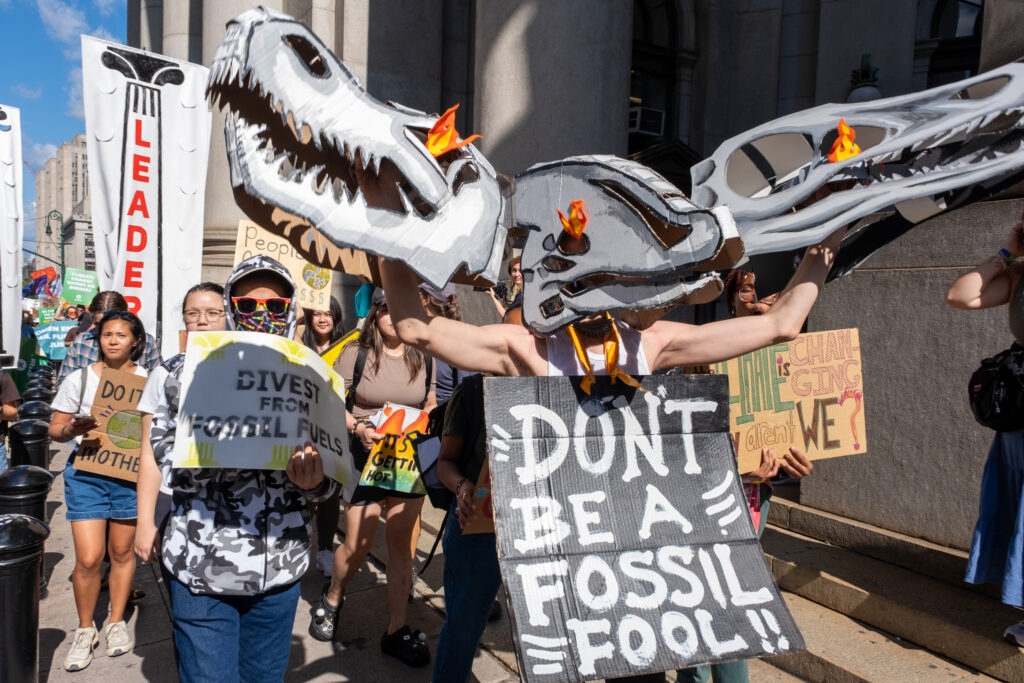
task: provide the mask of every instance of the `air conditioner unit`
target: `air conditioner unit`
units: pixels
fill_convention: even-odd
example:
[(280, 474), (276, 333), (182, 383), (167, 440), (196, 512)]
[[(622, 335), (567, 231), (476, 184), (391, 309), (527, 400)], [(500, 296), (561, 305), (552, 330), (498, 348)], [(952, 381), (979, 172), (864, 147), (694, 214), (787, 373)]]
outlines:
[(664, 131), (665, 112), (657, 109), (646, 107), (632, 107), (629, 109), (628, 130), (631, 133), (661, 137)]

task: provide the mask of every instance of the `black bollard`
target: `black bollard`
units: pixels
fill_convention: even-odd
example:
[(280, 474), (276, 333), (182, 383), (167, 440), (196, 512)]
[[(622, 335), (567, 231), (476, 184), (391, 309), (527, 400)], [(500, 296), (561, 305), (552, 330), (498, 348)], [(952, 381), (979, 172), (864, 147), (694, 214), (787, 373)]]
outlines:
[(0, 474), (0, 514), (16, 514), (32, 516), (42, 521), (46, 519), (45, 507), (46, 499), (55, 476), (47, 470), (33, 465), (18, 465)]
[(26, 384), (26, 388), (42, 387), (47, 389), (51, 389), (53, 384), (50, 378), (44, 376), (32, 375)]
[(29, 419), (24, 419), (10, 425), (9, 431), (10, 449), (9, 460), (12, 467), (23, 465), (32, 465), (47, 470), (49, 463), (49, 450), (50, 442), (48, 421)]
[(23, 420), (27, 419), (38, 420), (49, 422), (53, 413), (53, 409), (47, 402), (39, 400), (31, 400), (22, 403), (18, 410), (19, 418)]
[(50, 389), (39, 386), (34, 387), (30, 386), (20, 395), (23, 402), (40, 401), (49, 404), (52, 400), (55, 394), (51, 389)]
[(50, 532), (47, 526), (38, 519), (24, 515), (0, 515), (0, 603), (5, 607), (0, 612), (0, 633), (5, 634), (0, 640), (0, 683), (35, 681), (39, 679), (38, 650), (39, 599), (39, 582), (43, 545)]

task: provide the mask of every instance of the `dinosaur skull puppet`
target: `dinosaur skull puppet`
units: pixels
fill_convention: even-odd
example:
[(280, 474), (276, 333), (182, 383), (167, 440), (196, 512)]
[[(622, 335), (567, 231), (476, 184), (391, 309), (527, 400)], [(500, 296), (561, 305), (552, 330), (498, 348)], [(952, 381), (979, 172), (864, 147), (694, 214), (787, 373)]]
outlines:
[(440, 289), (458, 271), (495, 280), (505, 244), (505, 231), (499, 224), (503, 201), (494, 169), (474, 147), (466, 145), (434, 157), (425, 144), (436, 118), (394, 104), (383, 105), (368, 94), (344, 64), (305, 26), (284, 14), (257, 7), (232, 20), (211, 64), (208, 92), (211, 101), (229, 109), (225, 132), (231, 179), (237, 202), (255, 221), (288, 237), (310, 262), (341, 270), (345, 249), (357, 249), (404, 261), (426, 281)]
[[(584, 156), (535, 165), (516, 178), (516, 225), (529, 232), (521, 260), (524, 283), (523, 323), (537, 334), (549, 334), (584, 317), (605, 311), (657, 309), (677, 303), (700, 303), (716, 298), (722, 285), (714, 269), (731, 267), (743, 253), (730, 212), (725, 207), (706, 211), (689, 202), (680, 190), (644, 165), (611, 156)], [(570, 221), (583, 231), (576, 240), (568, 231)], [(568, 220), (559, 212), (569, 209), (571, 202), (575, 209)], [(585, 227), (579, 227), (581, 216), (585, 215)]]
[[(775, 268), (780, 262), (791, 262), (802, 248), (815, 243), (842, 226), (852, 224), (870, 214), (889, 211), (883, 218), (846, 237), (831, 277), (850, 272), (876, 250), (926, 218), (986, 197), (1024, 178), (1024, 63), (1012, 63), (972, 78), (907, 95), (860, 103), (828, 104), (777, 119), (727, 140), (708, 158), (691, 169), (694, 203), (707, 207), (730, 207), (753, 270), (763, 265), (764, 275), (777, 277), (769, 287), (758, 274), (758, 283), (766, 292), (781, 287), (792, 268)], [(840, 118), (854, 130), (860, 152), (830, 163), (828, 154), (837, 139)]]

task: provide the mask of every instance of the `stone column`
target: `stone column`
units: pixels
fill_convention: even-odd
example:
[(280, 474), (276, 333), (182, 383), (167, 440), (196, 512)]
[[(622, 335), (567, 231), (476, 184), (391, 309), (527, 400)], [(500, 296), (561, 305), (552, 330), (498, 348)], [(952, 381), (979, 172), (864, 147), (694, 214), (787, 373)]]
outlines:
[(567, 0), (556, 3), (527, 0), (513, 4), (499, 0), (478, 0), (476, 10), (475, 45), (474, 119), (469, 130), (459, 130), (462, 136), (477, 132), (484, 137), (479, 146), (498, 170), (512, 175), (537, 162), (581, 154), (626, 154), (630, 63), (632, 36), (632, 3), (621, 0), (597, 5), (583, 0)]
[(202, 24), (203, 0), (163, 0), (163, 46), (162, 53), (176, 59), (198, 63), (202, 61)]
[(980, 71), (984, 71), (1024, 57), (1024, 35), (1020, 30), (1024, 17), (1024, 5), (1017, 0), (990, 0), (985, 3), (980, 61)]
[(163, 0), (129, 0), (127, 8), (127, 25), (126, 42), (130, 46), (157, 53), (163, 53)]
[[(205, 220), (203, 254), (203, 279), (223, 283), (230, 272), (233, 263), (238, 221), (246, 217), (234, 202), (230, 181), (223, 133), (226, 116), (216, 108), (213, 112), (209, 161), (205, 195)], [(215, 50), (223, 38), (226, 22), (254, 6), (250, 0), (220, 0), (213, 2), (204, 3), (202, 27), (202, 64), (209, 67)], [(263, 6), (281, 11), (282, 0), (264, 0)]]

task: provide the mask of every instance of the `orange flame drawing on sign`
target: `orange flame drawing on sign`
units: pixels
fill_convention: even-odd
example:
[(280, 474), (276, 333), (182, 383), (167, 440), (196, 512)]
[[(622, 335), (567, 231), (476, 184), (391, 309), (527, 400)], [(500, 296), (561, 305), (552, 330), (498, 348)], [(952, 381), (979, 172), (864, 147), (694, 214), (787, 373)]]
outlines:
[(837, 127), (838, 137), (833, 144), (828, 157), (830, 163), (841, 161), (861, 153), (861, 149), (854, 141), (856, 137), (856, 133), (854, 129), (846, 124), (845, 119), (841, 118)]
[(574, 200), (570, 202), (570, 216), (568, 220), (560, 210), (557, 210), (561, 222), (565, 231), (575, 239), (579, 239), (582, 235), (588, 220), (583, 208), (584, 204), (584, 200)]
[(460, 104), (455, 104), (442, 115), (428, 132), (426, 145), (431, 154), (436, 157), (460, 148), (482, 137), (475, 134), (464, 140), (460, 140), (455, 127), (455, 112)]

